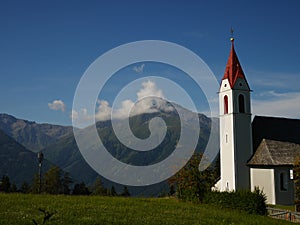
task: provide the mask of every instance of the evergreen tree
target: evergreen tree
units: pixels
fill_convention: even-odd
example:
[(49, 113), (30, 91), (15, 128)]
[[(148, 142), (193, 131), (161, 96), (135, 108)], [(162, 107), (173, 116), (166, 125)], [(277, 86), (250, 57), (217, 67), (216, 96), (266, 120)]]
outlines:
[(24, 181), (21, 186), (20, 188), (20, 192), (23, 193), (29, 193), (30, 191), (30, 185), (25, 181)]
[(86, 186), (84, 182), (79, 183), (75, 184), (72, 194), (75, 195), (89, 195), (90, 193), (89, 189)]
[(127, 186), (123, 186), (123, 190), (121, 194), (121, 196), (128, 197), (130, 196), (129, 190), (128, 190)]
[(52, 167), (45, 173), (44, 178), (44, 191), (49, 194), (61, 194), (62, 192), (62, 188), (61, 171), (59, 167), (55, 166), (53, 167)]
[(170, 196), (174, 196), (176, 192), (175, 189), (174, 185), (172, 183), (169, 188), (169, 192), (168, 195)]
[(97, 177), (91, 189), (92, 189), (92, 194), (95, 195), (107, 195), (107, 192), (106, 188), (103, 187), (100, 177)]
[(112, 186), (110, 191), (110, 195), (113, 196), (117, 196), (118, 195), (116, 191), (114, 186)]
[(68, 195), (70, 194), (71, 190), (70, 191), (70, 186), (73, 182), (73, 180), (71, 178), (69, 173), (67, 172), (65, 172), (61, 182), (62, 184), (62, 193)]
[[(39, 193), (40, 188), (40, 181), (39, 174), (35, 174), (34, 179), (33, 177), (33, 181), (30, 188), (30, 192), (35, 194)], [(41, 184), (42, 187), (41, 188), (42, 190), (40, 191), (43, 191), (43, 184)]]
[(13, 183), (10, 188), (10, 192), (14, 193), (18, 191), (17, 187), (15, 183)]
[(9, 177), (5, 175), (4, 174), (0, 182), (0, 192), (10, 192), (11, 188), (11, 185)]

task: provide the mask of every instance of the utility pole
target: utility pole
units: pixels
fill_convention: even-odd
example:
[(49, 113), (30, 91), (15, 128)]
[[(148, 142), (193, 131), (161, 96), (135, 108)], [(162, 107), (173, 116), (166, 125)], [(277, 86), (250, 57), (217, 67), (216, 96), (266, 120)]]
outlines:
[(39, 169), (39, 188), (38, 192), (40, 195), (42, 188), (42, 164), (44, 156), (42, 152), (39, 152), (38, 155), (38, 159), (39, 165), (38, 163)]

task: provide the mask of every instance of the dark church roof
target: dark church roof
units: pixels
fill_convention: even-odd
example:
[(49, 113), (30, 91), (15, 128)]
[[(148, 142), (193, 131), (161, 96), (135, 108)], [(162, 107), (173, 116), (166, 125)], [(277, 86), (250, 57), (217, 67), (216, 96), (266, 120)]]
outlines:
[(255, 117), (252, 123), (252, 127), (253, 147), (254, 153), (250, 160), (249, 159), (248, 165), (252, 166), (257, 165), (273, 166), (286, 165), (293, 165), (297, 157), (300, 157), (300, 120), (296, 119), (281, 118), (260, 116), (255, 116)]
[(300, 145), (298, 144), (287, 142), (277, 141), (265, 139), (263, 139), (257, 149), (255, 153), (251, 159), (248, 163), (249, 166), (292, 166), (296, 160), (296, 159), (300, 157)]
[(262, 140), (263, 139), (267, 139), (279, 141), (295, 143), (300, 145), (300, 119), (293, 119), (273, 117), (255, 116), (252, 123), (252, 128), (253, 148), (254, 152), (258, 147)]

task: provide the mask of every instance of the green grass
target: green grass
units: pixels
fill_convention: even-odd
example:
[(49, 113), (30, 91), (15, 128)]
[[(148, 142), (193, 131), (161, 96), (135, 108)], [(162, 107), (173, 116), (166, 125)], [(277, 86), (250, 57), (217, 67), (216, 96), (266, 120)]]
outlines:
[(295, 211), (295, 206), (294, 205), (290, 206), (282, 205), (269, 205), (269, 207), (274, 208), (276, 208), (286, 210)]
[(144, 225), (149, 224), (189, 224), (222, 224), (226, 225), (233, 224), (292, 224), (284, 221), (277, 220), (264, 216), (250, 215), (246, 213), (230, 210), (221, 210), (212, 206), (208, 205), (195, 204), (186, 202), (181, 202), (175, 199), (163, 198), (129, 198), (92, 196), (88, 197), (82, 196), (61, 196), (39, 195), (9, 194), (0, 194), (0, 224), (33, 224), (32, 218), (41, 224), (44, 214), (37, 209), (42, 208), (50, 212), (56, 212), (47, 224), (70, 224), (74, 225), (81, 224), (87, 224), (92, 225), (99, 224), (140, 224)]

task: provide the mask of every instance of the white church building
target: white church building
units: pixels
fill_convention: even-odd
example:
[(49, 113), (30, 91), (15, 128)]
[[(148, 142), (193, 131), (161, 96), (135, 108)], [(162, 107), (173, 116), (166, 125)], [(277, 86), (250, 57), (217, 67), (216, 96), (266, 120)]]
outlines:
[(240, 189), (249, 189), (253, 190), (256, 186), (266, 194), (268, 204), (279, 204), (290, 205), (294, 203), (293, 165), (295, 161), (300, 155), (300, 120), (259, 116), (255, 116), (252, 123), (250, 88), (234, 48), (234, 39), (231, 37), (231, 49), (224, 75), (221, 82), (219, 91), (220, 123), (220, 162), (221, 176), (220, 180), (216, 183), (215, 188), (220, 191), (234, 191)]

